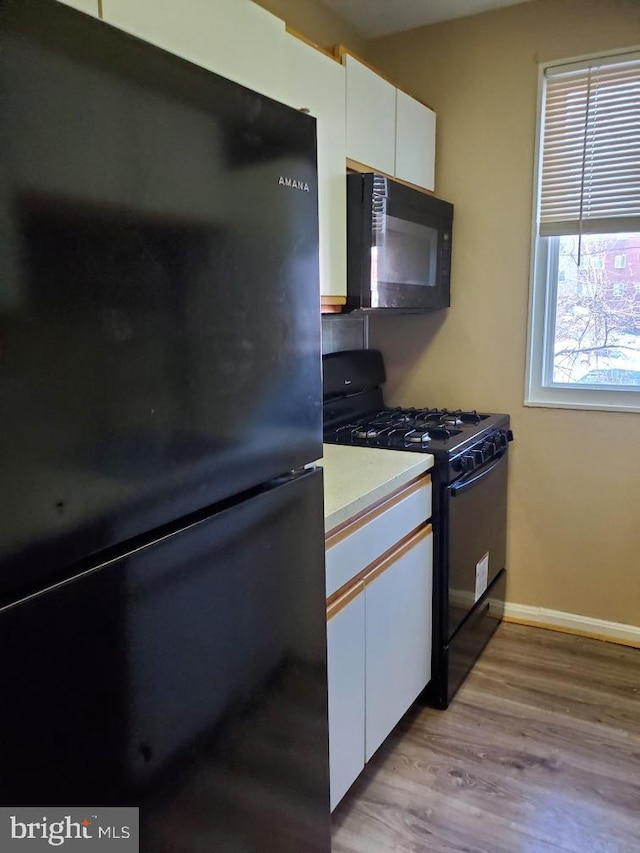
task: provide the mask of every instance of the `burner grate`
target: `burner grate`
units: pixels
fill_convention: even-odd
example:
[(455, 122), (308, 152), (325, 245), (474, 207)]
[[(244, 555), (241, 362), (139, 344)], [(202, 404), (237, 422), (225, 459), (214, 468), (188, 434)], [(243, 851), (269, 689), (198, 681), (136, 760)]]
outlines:
[[(454, 459), (483, 434), (503, 416), (481, 413), (474, 410), (431, 408), (380, 408), (376, 400), (367, 394), (358, 402), (350, 396), (343, 412), (339, 413), (335, 408), (335, 402), (325, 408), (325, 423), (324, 442), (366, 447), (376, 447), (434, 454), (438, 458)], [(361, 403), (361, 408), (357, 409), (357, 402)], [(340, 420), (335, 416), (341, 414)]]

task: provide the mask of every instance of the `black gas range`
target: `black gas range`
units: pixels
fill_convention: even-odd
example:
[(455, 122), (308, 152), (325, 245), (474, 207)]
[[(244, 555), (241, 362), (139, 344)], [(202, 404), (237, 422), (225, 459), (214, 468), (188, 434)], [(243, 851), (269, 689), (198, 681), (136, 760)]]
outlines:
[(382, 355), (374, 349), (333, 353), (323, 357), (323, 398), (324, 442), (433, 454), (435, 461), (433, 471), (434, 587), (432, 679), (422, 699), (438, 708), (446, 708), (503, 617), (506, 579), (506, 527), (508, 446), (512, 438), (509, 415), (466, 410), (386, 407), (382, 389), (386, 376)]

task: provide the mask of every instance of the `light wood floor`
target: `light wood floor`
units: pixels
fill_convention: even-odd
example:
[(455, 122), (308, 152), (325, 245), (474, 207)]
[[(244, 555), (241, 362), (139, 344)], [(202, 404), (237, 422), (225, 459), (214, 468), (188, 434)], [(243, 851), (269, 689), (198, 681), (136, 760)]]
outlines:
[(539, 629), (503, 624), (447, 712), (412, 708), (365, 769), (334, 814), (333, 853), (555, 853), (640, 853), (640, 650)]

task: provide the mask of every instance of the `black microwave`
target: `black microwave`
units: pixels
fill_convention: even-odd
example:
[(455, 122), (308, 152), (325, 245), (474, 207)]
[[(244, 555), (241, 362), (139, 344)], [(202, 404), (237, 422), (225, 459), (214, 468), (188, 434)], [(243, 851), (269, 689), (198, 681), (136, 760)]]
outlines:
[(453, 211), (453, 205), (376, 173), (354, 174), (347, 175), (347, 310), (364, 310), (393, 309), (406, 312), (423, 311), (449, 307)]

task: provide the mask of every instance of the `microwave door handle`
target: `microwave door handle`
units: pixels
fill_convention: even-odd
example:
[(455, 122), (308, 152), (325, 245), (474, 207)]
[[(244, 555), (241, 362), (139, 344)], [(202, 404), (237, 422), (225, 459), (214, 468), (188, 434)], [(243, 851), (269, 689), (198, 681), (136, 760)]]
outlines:
[(479, 483), (492, 473), (502, 461), (504, 457), (503, 453), (499, 458), (487, 467), (481, 470), (476, 476), (457, 485), (453, 485), (448, 488), (452, 497), (456, 497)]

